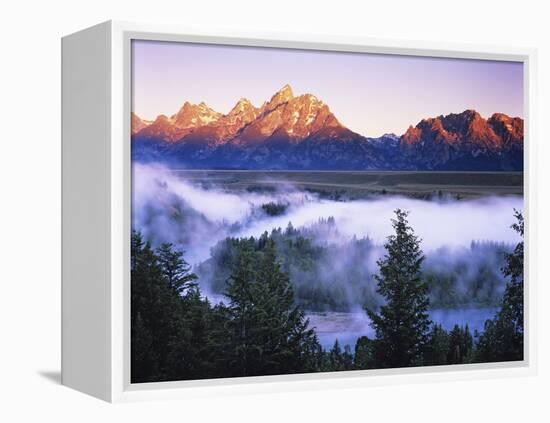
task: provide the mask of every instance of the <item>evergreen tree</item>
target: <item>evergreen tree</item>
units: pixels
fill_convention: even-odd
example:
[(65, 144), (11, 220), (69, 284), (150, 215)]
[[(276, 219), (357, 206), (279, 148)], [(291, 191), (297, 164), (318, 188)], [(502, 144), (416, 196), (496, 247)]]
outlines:
[(443, 329), (441, 325), (434, 324), (430, 333), (426, 346), (424, 356), (424, 365), (443, 365), (448, 364), (448, 358), (450, 345), (449, 334)]
[(516, 221), (511, 227), (521, 236), (522, 241), (517, 244), (513, 252), (506, 255), (506, 265), (502, 270), (504, 275), (510, 279), (504, 294), (502, 311), (501, 312), (506, 318), (510, 320), (513, 328), (513, 335), (511, 339), (511, 348), (517, 357), (522, 356), (523, 352), (524, 318), (524, 240), (524, 219), (522, 213), (516, 210), (515, 215)]
[(227, 295), (230, 300), (231, 324), (235, 331), (236, 349), (235, 372), (240, 375), (260, 375), (290, 373), (310, 371), (318, 367), (316, 359), (318, 344), (313, 330), (308, 328), (308, 323), (303, 313), (294, 303), (294, 294), (287, 274), (282, 271), (277, 260), (274, 241), (266, 235), (260, 239), (262, 250), (257, 252), (252, 251), (247, 244), (243, 244), (234, 273), (228, 281)]
[(389, 236), (385, 245), (386, 253), (383, 259), (377, 262), (380, 274), (374, 276), (378, 283), (377, 292), (385, 298), (386, 302), (380, 309), (379, 313), (365, 308), (375, 330), (376, 334), (374, 353), (378, 367), (387, 368), (420, 365), (422, 361), (422, 353), (427, 341), (430, 322), (428, 315), (429, 300), (427, 296), (427, 286), (421, 279), (420, 270), (424, 257), (420, 248), (420, 240), (409, 225), (407, 219), (408, 212), (397, 209), (395, 213), (397, 217), (391, 221), (396, 234)]
[(215, 377), (227, 377), (232, 375), (233, 373), (230, 363), (232, 357), (233, 347), (232, 343), (233, 335), (231, 332), (229, 323), (231, 314), (229, 308), (221, 302), (212, 308), (212, 324), (208, 342), (208, 347), (212, 352), (213, 350), (211, 364), (215, 372)]
[(158, 356), (153, 348), (153, 336), (145, 323), (141, 313), (132, 314), (131, 323), (131, 377), (132, 383), (154, 381), (159, 377), (158, 364)]
[[(266, 364), (264, 368), (266, 374), (271, 374), (275, 372), (295, 372), (308, 370), (306, 365), (311, 359), (311, 349), (315, 350), (316, 338), (313, 330), (308, 328), (308, 322), (305, 318), (303, 311), (294, 304), (294, 293), (287, 273), (281, 271), (280, 265), (277, 260), (274, 239), (269, 239), (265, 244), (258, 274), (257, 292), (258, 316), (261, 323), (259, 327), (263, 329), (262, 339), (263, 341)], [(273, 368), (269, 363), (274, 363)]]
[(366, 336), (362, 336), (357, 339), (355, 347), (354, 362), (354, 368), (363, 370), (373, 368), (374, 362), (374, 342)]
[(338, 371), (343, 370), (343, 366), (342, 351), (338, 339), (336, 339), (334, 344), (332, 348), (328, 354), (328, 371)]
[(197, 286), (197, 276), (191, 272), (191, 267), (183, 258), (183, 253), (173, 249), (173, 245), (169, 243), (163, 243), (157, 250), (158, 259), (160, 267), (167, 280), (169, 285), (174, 288), (177, 292), (181, 294), (186, 290)]
[(254, 306), (253, 291), (253, 285), (255, 281), (254, 260), (254, 252), (249, 243), (242, 243), (238, 251), (233, 272), (227, 282), (225, 294), (229, 300), (228, 310), (229, 318), (227, 325), (231, 333), (232, 338), (229, 365), (232, 370), (234, 376), (246, 376), (251, 374), (250, 357), (255, 348), (252, 337)]
[(351, 347), (347, 344), (344, 346), (344, 350), (342, 354), (342, 370), (353, 370), (353, 355), (351, 351)]
[[(325, 353), (322, 347), (319, 342), (314, 330), (312, 330), (311, 335), (312, 336), (308, 336), (302, 346), (302, 351), (301, 355), (302, 361), (302, 368), (299, 372), (319, 372), (323, 371)], [(307, 321), (308, 325), (309, 327), (309, 321)]]
[[(503, 298), (501, 308), (494, 318), (485, 322), (484, 333), (479, 336), (475, 360), (481, 362), (512, 361), (523, 360), (524, 319), (523, 315), (524, 305), (523, 273), (524, 263), (524, 243), (523, 239), (516, 246), (513, 252), (506, 255), (506, 264), (502, 271), (505, 276), (511, 278), (507, 284)], [(516, 221), (511, 227), (523, 238), (524, 236), (524, 219), (522, 213), (516, 210), (515, 215)]]
[(157, 256), (149, 243), (145, 243), (140, 234), (133, 232), (131, 242), (131, 372), (132, 382), (142, 382), (162, 380), (166, 380), (167, 374), (167, 362), (170, 352), (169, 348), (172, 341), (177, 335), (177, 327), (180, 320), (180, 310), (179, 295), (168, 284), (164, 275)]
[(203, 299), (195, 282), (197, 278), (190, 270), (181, 253), (173, 250), (171, 244), (164, 244), (155, 251), (149, 243), (144, 242), (140, 234), (135, 232), (132, 234), (131, 255), (131, 372), (132, 382), (146, 382), (189, 379), (208, 377), (219, 372), (212, 369), (210, 363), (212, 359), (212, 342), (208, 343), (211, 330), (211, 308), (207, 300)]
[(291, 236), (296, 234), (296, 231), (291, 222), (289, 220), (287, 227), (285, 231), (285, 235), (287, 236)]
[(213, 322), (212, 309), (208, 300), (202, 297), (199, 287), (194, 287), (187, 290), (184, 295), (179, 297), (180, 310), (179, 317), (175, 324), (176, 329), (170, 341), (168, 348), (169, 354), (167, 359), (166, 368), (167, 379), (172, 380), (198, 379), (212, 377), (220, 377), (219, 371), (223, 371), (223, 366), (218, 367), (214, 366), (218, 341), (212, 343)]
[(449, 334), (449, 350), (447, 360), (448, 364), (462, 364), (468, 362), (468, 358), (473, 346), (473, 339), (467, 324), (463, 329), (456, 324), (453, 329)]

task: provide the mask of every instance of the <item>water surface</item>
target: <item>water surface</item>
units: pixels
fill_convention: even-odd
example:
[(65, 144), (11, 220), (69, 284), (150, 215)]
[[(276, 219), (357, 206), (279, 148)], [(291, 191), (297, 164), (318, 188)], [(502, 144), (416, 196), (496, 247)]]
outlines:
[[(361, 336), (365, 335), (372, 339), (374, 336), (374, 331), (370, 324), (370, 320), (365, 312), (360, 310), (352, 312), (308, 312), (306, 315), (310, 322), (310, 327), (315, 328), (319, 341), (324, 349), (331, 349), (337, 338), (341, 347), (347, 344), (354, 350), (356, 340)], [(429, 312), (431, 320), (435, 323), (441, 324), (445, 330), (452, 330), (455, 324), (462, 326), (468, 325), (471, 333), (473, 334), (476, 329), (480, 334), (483, 330), (485, 321), (493, 317), (499, 308), (488, 307), (486, 308), (446, 309), (434, 309)]]

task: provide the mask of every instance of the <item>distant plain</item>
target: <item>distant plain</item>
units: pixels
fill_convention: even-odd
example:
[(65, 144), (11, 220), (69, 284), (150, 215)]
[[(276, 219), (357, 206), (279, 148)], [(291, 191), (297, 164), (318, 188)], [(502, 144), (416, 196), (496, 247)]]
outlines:
[(494, 195), (523, 195), (523, 172), (460, 172), (374, 171), (269, 171), (235, 170), (172, 170), (179, 176), (183, 177), (190, 182), (202, 184), (206, 189), (210, 186), (232, 191), (270, 191), (288, 185), (335, 199), (350, 200), (385, 194), (402, 195), (418, 198), (428, 198), (439, 195), (450, 195), (456, 198), (475, 197)]

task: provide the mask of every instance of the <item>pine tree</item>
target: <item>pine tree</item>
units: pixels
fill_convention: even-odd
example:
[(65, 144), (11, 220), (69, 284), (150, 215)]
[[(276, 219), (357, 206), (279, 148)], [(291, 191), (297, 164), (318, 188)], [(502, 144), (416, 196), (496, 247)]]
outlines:
[(422, 364), (422, 353), (427, 341), (429, 328), (431, 323), (428, 317), (429, 300), (427, 296), (427, 285), (421, 280), (420, 270), (424, 257), (420, 248), (420, 240), (409, 225), (407, 219), (408, 212), (396, 209), (396, 219), (392, 219), (392, 225), (396, 234), (389, 236), (385, 245), (386, 253), (383, 259), (378, 261), (379, 275), (374, 276), (378, 283), (377, 292), (387, 300), (378, 313), (366, 308), (367, 313), (376, 332), (375, 349), (375, 358), (379, 367), (385, 368), (392, 367), (401, 367), (418, 365)]
[(146, 382), (156, 380), (159, 374), (158, 367), (158, 356), (153, 348), (153, 337), (139, 312), (132, 315), (131, 324), (131, 378), (133, 383), (140, 382)]
[(167, 362), (170, 351), (170, 344), (175, 336), (180, 318), (180, 310), (179, 296), (167, 283), (157, 256), (149, 243), (144, 242), (140, 234), (133, 232), (131, 243), (131, 336), (132, 342), (131, 371), (132, 382), (144, 382), (166, 380), (167, 376)]
[(363, 370), (373, 368), (374, 364), (374, 345), (373, 341), (366, 336), (362, 336), (357, 339), (355, 347), (354, 362), (354, 368)]
[[(511, 278), (507, 284), (500, 309), (494, 318), (485, 322), (484, 333), (480, 335), (476, 349), (475, 360), (479, 362), (514, 361), (523, 360), (524, 319), (523, 315), (524, 305), (523, 273), (524, 263), (524, 241), (522, 240), (516, 246), (513, 252), (506, 255), (506, 264), (502, 271), (505, 276)], [(517, 221), (511, 227), (523, 238), (524, 236), (524, 219), (522, 213), (516, 210), (514, 215)]]
[(449, 334), (449, 346), (448, 359), (447, 357), (448, 364), (462, 364), (468, 362), (468, 359), (473, 346), (473, 339), (467, 324), (463, 329), (456, 324), (453, 329)]
[(503, 308), (502, 313), (511, 320), (511, 324), (513, 328), (513, 336), (511, 340), (513, 344), (512, 348), (518, 356), (523, 353), (524, 315), (524, 281), (523, 277), (524, 273), (524, 219), (522, 213), (516, 210), (515, 215), (516, 221), (511, 227), (521, 236), (522, 241), (517, 244), (513, 252), (506, 255), (506, 264), (502, 271), (505, 276), (511, 278), (506, 288), (503, 300)]
[(288, 373), (306, 371), (306, 364), (311, 359), (310, 355), (315, 348), (316, 338), (313, 330), (308, 328), (308, 322), (302, 310), (294, 304), (294, 292), (287, 273), (283, 272), (277, 259), (274, 240), (270, 238), (265, 244), (258, 274), (257, 293), (258, 314), (260, 321), (265, 319), (261, 325), (264, 333), (262, 335), (266, 362), (276, 364), (272, 367), (267, 365), (265, 369), (267, 374), (278, 372)]
[(233, 272), (227, 282), (225, 295), (229, 298), (228, 312), (229, 314), (228, 328), (231, 332), (232, 336), (230, 358), (228, 363), (234, 376), (246, 376), (251, 374), (250, 356), (253, 352), (254, 348), (252, 336), (254, 305), (253, 294), (253, 285), (255, 281), (254, 260), (254, 252), (249, 243), (242, 243), (238, 251)]
[(297, 231), (295, 229), (290, 221), (289, 221), (285, 231), (285, 235), (290, 236), (295, 235)]
[(173, 250), (171, 245), (165, 244), (155, 251), (149, 243), (144, 242), (140, 234), (135, 232), (132, 236), (131, 253), (131, 374), (132, 382), (148, 382), (213, 377), (221, 371), (212, 368), (213, 355), (215, 343), (209, 338), (212, 331), (212, 310), (207, 300), (202, 298), (198, 287), (194, 281), (198, 278), (191, 272), (181, 253)]
[(223, 371), (223, 366), (217, 367), (215, 358), (218, 352), (217, 346), (219, 341), (212, 339), (213, 327), (213, 312), (208, 299), (202, 297), (199, 287), (197, 286), (187, 290), (185, 294), (179, 297), (180, 309), (180, 314), (175, 326), (174, 336), (170, 339), (169, 352), (166, 367), (167, 379), (174, 380), (201, 379), (211, 377), (220, 377), (219, 371)]
[(336, 339), (334, 344), (328, 355), (329, 371), (338, 371), (343, 370), (342, 355), (342, 351), (338, 339)]
[(198, 279), (196, 275), (191, 272), (191, 267), (183, 258), (183, 253), (173, 249), (173, 245), (169, 243), (164, 243), (156, 250), (160, 267), (167, 280), (168, 284), (181, 294), (186, 290), (197, 286), (196, 280)]
[(426, 345), (424, 356), (424, 365), (443, 365), (448, 364), (448, 358), (450, 345), (449, 334), (443, 329), (441, 325), (434, 324), (430, 333), (428, 341)]
[(347, 344), (344, 346), (344, 350), (342, 354), (342, 370), (353, 370), (353, 355), (351, 351), (351, 347)]
[(262, 250), (254, 252), (248, 244), (242, 244), (238, 257), (238, 261), (233, 274), (228, 282), (227, 295), (230, 301), (231, 324), (235, 333), (235, 359), (234, 368), (237, 375), (262, 375), (292, 373), (310, 371), (317, 369), (318, 344), (313, 330), (309, 328), (308, 322), (303, 313), (294, 303), (294, 294), (288, 275), (282, 271), (276, 256), (275, 242), (266, 235), (258, 245)]

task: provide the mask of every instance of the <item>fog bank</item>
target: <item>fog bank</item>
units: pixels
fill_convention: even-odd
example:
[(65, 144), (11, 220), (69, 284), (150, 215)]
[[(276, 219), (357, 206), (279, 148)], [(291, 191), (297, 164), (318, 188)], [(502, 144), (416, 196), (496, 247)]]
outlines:
[[(256, 236), (277, 227), (285, 228), (290, 221), (295, 228), (312, 226), (322, 218), (334, 217), (339, 236), (345, 238), (369, 238), (376, 244), (382, 245), (388, 235), (392, 233), (391, 220), (394, 216), (393, 211), (398, 208), (410, 211), (409, 222), (422, 241), (422, 248), (426, 253), (441, 248), (467, 247), (474, 241), (487, 241), (514, 244), (519, 241), (518, 235), (509, 228), (513, 221), (513, 209), (523, 209), (523, 199), (519, 197), (489, 197), (478, 199), (453, 201), (421, 200), (395, 196), (386, 196), (365, 200), (341, 202), (324, 199), (289, 186), (271, 193), (229, 192), (214, 188), (208, 189), (195, 185), (159, 166), (133, 164), (132, 210), (132, 228), (142, 231), (145, 237), (153, 242), (170, 242), (187, 251), (186, 256), (194, 265), (208, 258), (210, 248), (218, 241), (230, 235), (235, 237)], [(261, 205), (272, 202), (288, 205), (285, 213), (278, 216), (270, 216), (261, 210)]]
[[(433, 307), (453, 308), (460, 307), (494, 307), (500, 301), (506, 281), (501, 271), (504, 261), (504, 252), (510, 251), (519, 240), (517, 233), (509, 228), (513, 221), (513, 209), (523, 209), (523, 199), (518, 197), (490, 197), (468, 200), (420, 200), (389, 195), (345, 202), (328, 200), (288, 185), (281, 186), (272, 192), (228, 192), (215, 185), (188, 180), (160, 166), (133, 164), (132, 226), (155, 246), (168, 241), (179, 249), (198, 275), (203, 292), (216, 301), (222, 298), (231, 265), (224, 257), (231, 257), (231, 243), (224, 243), (227, 238), (258, 237), (265, 232), (271, 234), (274, 229), (283, 228), (276, 234), (279, 257), (293, 284), (297, 302), (309, 310), (348, 311), (367, 306), (377, 308), (383, 301), (376, 292), (377, 284), (373, 277), (378, 271), (377, 261), (384, 256), (384, 241), (393, 232), (391, 220), (397, 207), (409, 211), (409, 222), (422, 241), (421, 246), (426, 256), (422, 270), (429, 287), (430, 300)], [(312, 242), (312, 246), (300, 251), (288, 249), (288, 243), (296, 241), (296, 237), (304, 237)], [(288, 236), (289, 222), (293, 228)]]

